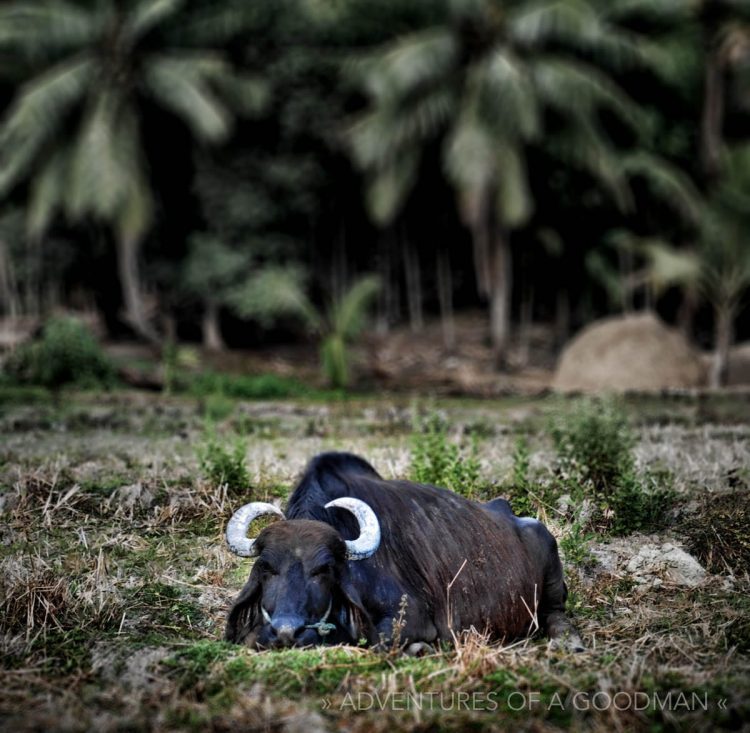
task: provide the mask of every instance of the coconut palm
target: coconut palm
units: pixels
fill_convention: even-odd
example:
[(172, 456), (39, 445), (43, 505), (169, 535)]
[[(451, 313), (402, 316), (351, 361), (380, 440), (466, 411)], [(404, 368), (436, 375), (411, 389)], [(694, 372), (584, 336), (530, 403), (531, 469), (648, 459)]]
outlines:
[(27, 76), (0, 122), (0, 198), (28, 180), (27, 230), (31, 237), (42, 237), (58, 214), (64, 214), (71, 223), (93, 218), (111, 227), (116, 239), (118, 268), (127, 320), (138, 334), (153, 340), (156, 336), (145, 311), (138, 262), (140, 246), (153, 221), (156, 197), (149, 180), (149, 167), (144, 152), (144, 139), (152, 133), (140, 112), (144, 104), (159, 106), (203, 143), (216, 143), (228, 137), (232, 121), (231, 109), (256, 107), (262, 100), (262, 88), (257, 81), (237, 75), (221, 53), (192, 42), (182, 23), (183, 0), (149, 0), (88, 3), (81, 0), (22, 0), (0, 9), (0, 49), (12, 49), (22, 60)]
[(527, 222), (534, 208), (527, 175), (528, 146), (544, 144), (567, 164), (582, 168), (604, 184), (624, 207), (628, 203), (627, 166), (615, 152), (599, 121), (603, 110), (632, 127), (639, 118), (639, 109), (602, 69), (600, 61), (618, 69), (653, 61), (650, 47), (607, 21), (606, 4), (581, 0), (526, 2), (501, 2), (497, 0), (453, 0), (446, 5), (443, 24), (404, 37), (353, 65), (372, 105), (352, 127), (350, 138), (353, 155), (368, 177), (368, 205), (375, 220), (387, 225), (398, 214), (415, 184), (423, 156), (437, 144), (441, 145), (445, 173), (457, 192), (460, 210), (472, 234), (477, 281), (480, 293), (489, 298), (491, 338), (498, 363), (505, 359), (510, 327), (511, 260), (510, 233)]

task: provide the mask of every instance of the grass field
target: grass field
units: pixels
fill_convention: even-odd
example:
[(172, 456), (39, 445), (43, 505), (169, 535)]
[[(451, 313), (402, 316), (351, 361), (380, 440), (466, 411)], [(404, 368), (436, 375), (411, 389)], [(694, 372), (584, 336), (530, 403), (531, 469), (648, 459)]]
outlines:
[[(709, 730), (750, 726), (750, 403), (743, 397), (632, 399), (625, 405), (635, 436), (636, 470), (672, 492), (651, 529), (614, 535), (606, 506), (588, 519), (574, 496), (549, 498), (563, 480), (550, 435), (550, 420), (575, 410), (575, 402), (557, 399), (432, 402), (390, 398), (261, 402), (160, 397), (126, 392), (57, 395), (7, 390), (0, 411), (0, 721), (1, 730), (193, 730), (354, 731), (547, 730)], [(470, 491), (479, 499), (503, 494), (532, 502), (562, 545), (570, 591), (569, 608), (589, 650), (575, 655), (551, 648), (543, 637), (492, 645), (475, 633), (459, 635), (456, 645), (419, 658), (352, 647), (257, 653), (220, 642), (227, 607), (247, 577), (251, 561), (232, 556), (223, 545), (223, 528), (232, 511), (245, 501), (284, 499), (309, 457), (324, 449), (345, 449), (363, 454), (385, 477), (408, 476), (413, 468), (415, 414), (439, 414), (452, 445), (471, 446), (479, 474)], [(667, 542), (688, 550), (709, 571), (696, 585), (681, 584), (666, 567), (648, 572), (629, 567), (643, 545), (661, 547)], [(246, 486), (225, 486), (217, 477), (216, 446), (238, 446), (248, 473)]]

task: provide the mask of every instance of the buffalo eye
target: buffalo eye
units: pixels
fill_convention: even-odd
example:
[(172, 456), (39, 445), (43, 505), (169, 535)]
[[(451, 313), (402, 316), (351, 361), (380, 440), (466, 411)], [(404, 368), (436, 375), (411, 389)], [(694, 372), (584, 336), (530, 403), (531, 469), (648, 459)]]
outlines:
[(278, 570), (265, 561), (259, 561), (259, 569), (262, 574), (271, 576), (278, 575)]
[(311, 577), (320, 577), (325, 576), (329, 574), (331, 570), (331, 566), (329, 564), (326, 564), (315, 567), (311, 572)]

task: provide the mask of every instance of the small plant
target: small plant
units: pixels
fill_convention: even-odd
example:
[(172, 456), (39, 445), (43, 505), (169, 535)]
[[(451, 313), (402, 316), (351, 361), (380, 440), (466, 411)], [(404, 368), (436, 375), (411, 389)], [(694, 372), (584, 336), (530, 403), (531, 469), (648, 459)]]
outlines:
[(203, 412), (207, 419), (214, 422), (223, 420), (231, 415), (234, 409), (234, 404), (232, 400), (220, 392), (208, 394), (203, 402)]
[(40, 339), (19, 348), (9, 359), (5, 366), (5, 371), (18, 382), (39, 385), (52, 389), (72, 384), (85, 388), (112, 385), (115, 380), (114, 368), (89, 330), (79, 320), (69, 317), (52, 318), (46, 323)]
[(616, 401), (582, 400), (565, 420), (559, 418), (551, 425), (551, 434), (557, 452), (560, 482), (558, 494), (567, 493), (574, 502), (593, 501), (595, 508), (590, 521), (615, 534), (627, 534), (635, 531), (655, 528), (663, 524), (666, 516), (664, 510), (675, 499), (669, 476), (661, 477), (668, 485), (660, 486), (653, 474), (639, 475), (636, 469), (633, 451), (635, 437), (628, 424), (626, 413)]
[(633, 448), (635, 439), (627, 421), (627, 416), (621, 406), (614, 400), (586, 400), (579, 401), (570, 414), (553, 421), (550, 431), (562, 470), (574, 474), (582, 481), (592, 483), (595, 491), (600, 492), (616, 484), (623, 475), (631, 473), (634, 468)]
[(559, 547), (563, 554), (564, 560), (566, 564), (581, 567), (590, 566), (593, 561), (593, 557), (588, 547), (588, 543), (593, 539), (594, 535), (585, 529), (585, 523), (581, 518), (577, 518), (568, 528), (559, 541)]
[(226, 484), (229, 489), (246, 489), (249, 482), (249, 474), (245, 463), (246, 445), (242, 438), (236, 437), (231, 446), (227, 446), (225, 442), (220, 440), (214, 430), (208, 430), (206, 440), (197, 450), (198, 459), (201, 471), (210, 482), (216, 485)]
[(412, 461), (411, 466), (411, 477), (414, 481), (446, 487), (470, 497), (477, 493), (480, 483), (480, 468), (476, 439), (473, 435), (470, 446), (460, 446), (449, 442), (447, 436), (447, 427), (438, 414), (432, 413), (416, 426), (411, 438)]
[(241, 375), (224, 374), (213, 372), (205, 372), (194, 377), (190, 383), (189, 392), (195, 396), (202, 397), (213, 394), (220, 393), (228, 397), (251, 400), (256, 399), (269, 399), (302, 396), (310, 393), (310, 389), (296, 379), (273, 374)]
[(313, 303), (305, 289), (303, 273), (294, 267), (268, 267), (260, 271), (232, 295), (231, 302), (236, 311), (243, 317), (256, 319), (263, 323), (270, 323), (282, 317), (292, 317), (301, 321), (319, 339), (321, 368), (329, 386), (335, 389), (343, 389), (349, 386), (351, 379), (351, 345), (363, 330), (369, 309), (380, 288), (379, 278), (373, 275), (365, 276), (355, 282), (341, 295), (330, 300), (326, 309), (321, 310)]
[(514, 512), (517, 516), (533, 516), (537, 514), (538, 508), (537, 503), (530, 491), (530, 453), (528, 443), (524, 437), (520, 437), (516, 442), (513, 456), (512, 485), (509, 489), (509, 499)]

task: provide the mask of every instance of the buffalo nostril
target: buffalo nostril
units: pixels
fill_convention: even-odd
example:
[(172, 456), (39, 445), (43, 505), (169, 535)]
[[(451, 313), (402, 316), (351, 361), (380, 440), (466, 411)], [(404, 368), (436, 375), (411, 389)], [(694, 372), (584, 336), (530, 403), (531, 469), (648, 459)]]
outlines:
[(284, 645), (289, 645), (293, 644), (295, 640), (304, 630), (304, 626), (301, 620), (285, 617), (278, 620), (274, 619), (271, 624), (272, 629), (278, 642)]

